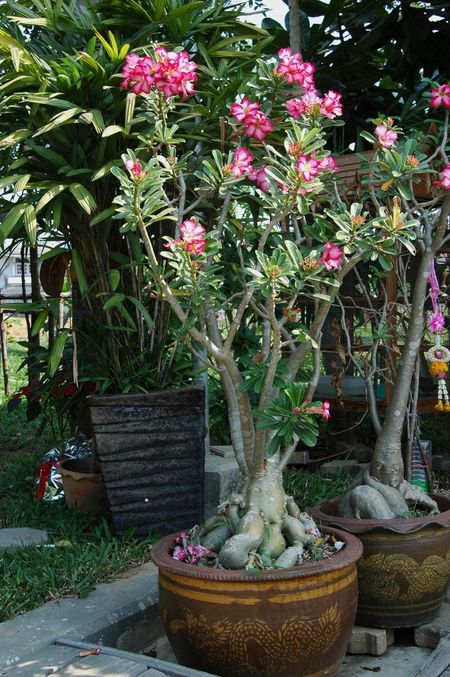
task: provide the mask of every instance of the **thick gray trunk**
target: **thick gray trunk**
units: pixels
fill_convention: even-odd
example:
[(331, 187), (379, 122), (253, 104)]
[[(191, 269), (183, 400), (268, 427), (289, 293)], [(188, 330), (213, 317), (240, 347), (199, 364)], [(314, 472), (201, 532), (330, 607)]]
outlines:
[(380, 433), (377, 438), (374, 454), (370, 466), (370, 474), (385, 484), (397, 488), (401, 485), (404, 478), (404, 472), (401, 448), (401, 440), (413, 373), (415, 368), (417, 355), (421, 344), (424, 320), (424, 305), (427, 292), (428, 275), (431, 264), (437, 251), (440, 247), (447, 225), (450, 206), (450, 196), (447, 196), (437, 223), (432, 243), (426, 249), (421, 259), (413, 293), (408, 329), (392, 392), (391, 404), (387, 409), (384, 422)]

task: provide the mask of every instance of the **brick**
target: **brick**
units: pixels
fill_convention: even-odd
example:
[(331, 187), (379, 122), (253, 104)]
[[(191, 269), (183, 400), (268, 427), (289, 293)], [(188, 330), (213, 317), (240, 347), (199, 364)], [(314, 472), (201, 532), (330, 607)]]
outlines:
[(414, 640), (416, 645), (422, 647), (436, 648), (442, 636), (450, 632), (450, 604), (445, 602), (442, 606), (438, 617), (431, 621), (414, 629)]
[(352, 654), (362, 654), (376, 656), (380, 656), (386, 653), (388, 645), (387, 630), (382, 628), (373, 628), (354, 625), (352, 631), (350, 641), (347, 649), (347, 653)]

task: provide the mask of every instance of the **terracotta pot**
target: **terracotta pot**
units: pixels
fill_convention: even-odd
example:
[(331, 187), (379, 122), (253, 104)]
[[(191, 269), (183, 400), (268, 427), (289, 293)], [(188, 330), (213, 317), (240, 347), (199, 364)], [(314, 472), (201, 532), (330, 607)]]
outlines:
[(357, 582), (356, 561), (361, 556), (362, 546), (354, 536), (334, 529), (325, 529), (347, 543), (345, 548), (331, 558), (290, 569), (256, 573), (199, 567), (174, 560), (169, 553), (176, 535), (167, 536), (153, 546), (152, 557), (159, 570), (159, 585), (160, 607), (166, 632), (179, 664), (226, 677), (316, 677), (335, 674), (345, 655), (355, 615), (357, 602)]
[(413, 627), (425, 623), (437, 616), (447, 588), (450, 572), (450, 500), (440, 496), (432, 496), (438, 503), (441, 513), (420, 518), (383, 520), (345, 518), (337, 515), (341, 497), (320, 502), (310, 512), (318, 524), (333, 526), (358, 535), (364, 546), (363, 556), (358, 562), (359, 600), (356, 620), (358, 624), (384, 628)]
[(87, 512), (100, 513), (105, 512), (107, 507), (106, 494), (102, 476), (99, 472), (92, 472), (92, 464), (91, 459), (87, 458), (64, 460), (57, 466), (62, 478), (66, 503), (70, 507), (75, 507), (82, 512)]

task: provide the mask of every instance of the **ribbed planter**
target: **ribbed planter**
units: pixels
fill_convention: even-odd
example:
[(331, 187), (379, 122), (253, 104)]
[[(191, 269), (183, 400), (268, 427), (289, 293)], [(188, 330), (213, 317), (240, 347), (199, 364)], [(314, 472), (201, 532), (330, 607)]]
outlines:
[(163, 534), (186, 528), (203, 521), (203, 493), (205, 444), (204, 393), (202, 388), (171, 389), (143, 394), (92, 396), (87, 398), (93, 432), (95, 449), (105, 483), (115, 532), (120, 535), (132, 527), (138, 536), (146, 536), (153, 528)]
[(432, 496), (438, 503), (441, 513), (420, 518), (383, 520), (346, 518), (337, 515), (341, 497), (320, 502), (310, 512), (318, 524), (337, 527), (358, 536), (364, 547), (363, 556), (358, 563), (359, 598), (356, 622), (361, 625), (390, 628), (413, 627), (428, 622), (437, 616), (445, 596), (450, 574), (450, 500), (440, 496)]
[(174, 560), (169, 553), (176, 535), (167, 536), (152, 547), (152, 557), (159, 570), (160, 609), (169, 641), (180, 664), (226, 677), (316, 677), (335, 674), (343, 660), (349, 640), (357, 606), (357, 580), (356, 563), (362, 552), (361, 543), (354, 536), (334, 529), (325, 529), (347, 544), (344, 549), (329, 559), (289, 569), (254, 573), (199, 567)]
[(62, 479), (66, 504), (70, 507), (75, 507), (82, 512), (88, 512), (100, 514), (107, 511), (107, 501), (104, 482), (101, 473), (94, 471), (92, 467), (92, 460), (87, 458), (65, 460), (58, 464), (58, 470), (61, 475)]

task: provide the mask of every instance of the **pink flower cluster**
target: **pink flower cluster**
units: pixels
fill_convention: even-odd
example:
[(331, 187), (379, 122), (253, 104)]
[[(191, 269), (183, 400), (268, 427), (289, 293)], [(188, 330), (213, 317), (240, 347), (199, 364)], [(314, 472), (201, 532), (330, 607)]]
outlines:
[(397, 132), (391, 128), (393, 122), (389, 117), (386, 123), (379, 124), (375, 128), (375, 134), (376, 134), (379, 146), (386, 149), (392, 148), (395, 144), (397, 140), (398, 136)]
[(194, 83), (197, 79), (196, 70), (197, 64), (189, 59), (187, 51), (170, 52), (161, 46), (154, 49), (155, 61), (152, 57), (146, 56), (141, 57), (134, 53), (128, 54), (125, 59), (125, 64), (122, 69), (123, 79), (121, 83), (122, 88), (129, 89), (136, 94), (149, 93), (152, 87), (162, 91), (166, 97), (180, 95), (185, 98), (194, 92)]
[(297, 164), (297, 169), (300, 179), (305, 182), (308, 182), (314, 179), (321, 171), (337, 171), (337, 166), (334, 160), (331, 156), (327, 156), (319, 161), (313, 154), (309, 155), (302, 154), (298, 157)]
[(315, 68), (312, 63), (303, 61), (299, 53), (292, 54), (291, 48), (283, 48), (278, 51), (278, 56), (281, 61), (275, 69), (275, 73), (285, 79), (289, 84), (298, 83), (303, 89), (308, 90), (314, 88), (314, 76)]
[(344, 253), (338, 246), (333, 244), (330, 242), (326, 242), (324, 250), (320, 258), (321, 262), (327, 270), (337, 270), (340, 268), (342, 260)]
[(431, 108), (437, 108), (442, 105), (445, 109), (450, 109), (450, 84), (445, 84), (431, 90)]
[(204, 250), (206, 244), (205, 237), (206, 229), (198, 223), (196, 217), (185, 221), (181, 224), (180, 228), (181, 240), (173, 240), (163, 245), (167, 248), (181, 248), (195, 255), (201, 254)]
[(238, 147), (233, 154), (232, 162), (224, 167), (224, 169), (230, 172), (233, 176), (237, 178), (241, 177), (250, 172), (254, 171), (251, 163), (254, 159), (253, 155), (244, 147)]
[(298, 119), (301, 115), (305, 113), (318, 115), (321, 114), (330, 119), (337, 117), (342, 115), (342, 111), (341, 94), (330, 89), (322, 98), (318, 96), (315, 88), (311, 88), (303, 94), (301, 98), (296, 98), (290, 99), (285, 102), (286, 109), (291, 117)]
[(191, 541), (190, 535), (182, 531), (175, 541), (177, 544), (173, 550), (172, 557), (177, 560), (192, 564), (196, 564), (204, 557), (213, 554), (208, 548), (200, 545), (194, 545)]
[(433, 185), (435, 185), (438, 187), (443, 188), (446, 190), (450, 190), (450, 164), (449, 164), (442, 170), (441, 175), (441, 179), (438, 181), (433, 182)]
[(246, 96), (240, 103), (236, 102), (230, 106), (231, 115), (239, 122), (245, 124), (244, 132), (250, 137), (252, 137), (260, 141), (264, 140), (265, 136), (273, 130), (273, 124), (269, 119), (260, 109), (260, 104), (256, 102), (252, 104)]

